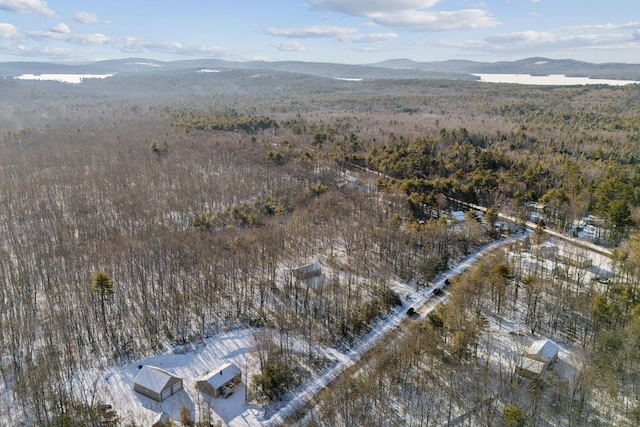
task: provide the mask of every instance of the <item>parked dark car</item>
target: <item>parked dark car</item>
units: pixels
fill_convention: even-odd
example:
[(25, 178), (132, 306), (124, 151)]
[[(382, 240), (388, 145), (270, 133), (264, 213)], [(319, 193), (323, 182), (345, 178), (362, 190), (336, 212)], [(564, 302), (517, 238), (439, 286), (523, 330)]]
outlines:
[(415, 312), (414, 308), (413, 307), (409, 307), (409, 309), (407, 311), (407, 315), (410, 316), (414, 314)]
[(433, 295), (437, 296), (441, 294), (442, 293), (442, 289), (440, 288), (434, 288), (433, 291)]

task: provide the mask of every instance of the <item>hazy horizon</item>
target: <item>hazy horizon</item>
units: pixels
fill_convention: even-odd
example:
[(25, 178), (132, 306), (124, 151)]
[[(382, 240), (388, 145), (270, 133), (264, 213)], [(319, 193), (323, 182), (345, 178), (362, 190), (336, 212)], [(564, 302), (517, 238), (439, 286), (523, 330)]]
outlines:
[(640, 5), (616, 0), (608, 3), (606, 8), (592, 0), (577, 7), (563, 3), (533, 0), (507, 2), (496, 0), (475, 4), (460, 3), (447, 0), (360, 1), (356, 0), (311, 0), (304, 2), (281, 0), (266, 3), (253, 1), (246, 2), (156, 3), (150, 5), (139, 0), (85, 3), (78, 0), (0, 0), (0, 62), (28, 61), (33, 62), (79, 63), (132, 57), (163, 61), (206, 58), (245, 61), (249, 60), (323, 62), (360, 65), (400, 58), (423, 62), (463, 59), (484, 62), (512, 61), (522, 58), (541, 56), (552, 59), (571, 59), (599, 64), (612, 62), (628, 63), (640, 53), (640, 22), (628, 19), (640, 12)]

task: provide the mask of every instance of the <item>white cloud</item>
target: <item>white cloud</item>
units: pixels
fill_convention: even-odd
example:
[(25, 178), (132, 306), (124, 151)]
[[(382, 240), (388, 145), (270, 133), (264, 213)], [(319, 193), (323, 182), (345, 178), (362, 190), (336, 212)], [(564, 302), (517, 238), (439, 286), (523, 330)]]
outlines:
[(410, 31), (443, 31), (461, 29), (469, 29), (491, 27), (497, 26), (501, 23), (494, 18), (484, 9), (469, 9), (449, 11), (434, 11), (428, 10), (437, 4), (441, 0), (397, 0), (393, 1), (385, 0), (311, 0), (311, 4), (320, 9), (332, 10), (355, 16), (366, 17), (372, 19), (373, 23), (382, 26)]
[(20, 35), (17, 28), (13, 25), (8, 23), (0, 23), (0, 39), (16, 39), (20, 38)]
[(329, 26), (312, 26), (310, 27), (288, 28), (274, 28), (272, 27), (264, 29), (267, 33), (275, 36), (279, 36), (295, 38), (328, 38), (345, 39), (351, 35), (359, 32), (356, 28)]
[(278, 50), (288, 52), (301, 52), (306, 51), (306, 47), (300, 43), (296, 41), (291, 42), (273, 43), (272, 46), (276, 47)]
[(486, 52), (492, 55), (498, 54), (527, 55), (554, 53), (555, 56), (564, 51), (570, 57), (580, 50), (588, 51), (603, 50), (638, 49), (640, 40), (640, 31), (634, 34), (622, 33), (583, 34), (575, 33), (526, 31), (518, 32), (499, 34), (480, 40), (471, 40), (464, 42), (456, 42), (440, 41), (431, 46), (447, 48), (453, 48), (472, 53)]
[(372, 33), (364, 34), (360, 33), (358, 29), (348, 27), (326, 26), (313, 26), (309, 27), (287, 28), (266, 28), (264, 31), (271, 35), (292, 38), (330, 38), (345, 42), (370, 43), (387, 41), (399, 37), (394, 33)]
[(633, 29), (640, 29), (640, 21), (635, 21), (637, 22), (632, 22), (620, 24), (610, 24), (586, 25), (567, 27), (563, 30), (568, 31), (579, 31), (583, 32), (590, 31), (601, 31), (603, 30), (608, 31), (612, 30)]
[(183, 45), (177, 42), (158, 42), (145, 40), (132, 37), (123, 37), (125, 38), (114, 39), (110, 41), (111, 44), (126, 52), (137, 52), (158, 51), (172, 53), (179, 53), (182, 48), (183, 50)]
[(352, 15), (363, 16), (370, 16), (371, 13), (394, 13), (402, 11), (424, 9), (432, 7), (440, 1), (440, 0), (344, 0), (311, 0), (312, 5), (320, 9), (332, 10), (341, 12)]
[(89, 12), (83, 11), (76, 11), (73, 16), (73, 19), (78, 22), (86, 24), (107, 23), (109, 21), (104, 21), (96, 15)]
[(457, 11), (420, 11), (416, 10), (391, 13), (374, 13), (369, 16), (379, 25), (411, 31), (445, 31), (450, 30), (492, 27), (500, 25), (500, 22), (489, 15), (486, 11), (479, 9), (469, 9)]
[(89, 34), (78, 34), (62, 32), (58, 25), (50, 31), (36, 31), (28, 33), (28, 37), (35, 40), (46, 40), (63, 41), (69, 43), (80, 45), (97, 45), (108, 46), (123, 52), (132, 53), (158, 52), (182, 55), (204, 55), (209, 57), (213, 57), (227, 59), (249, 59), (246, 55), (231, 49), (216, 46), (206, 45), (185, 46), (177, 42), (162, 42), (146, 40), (128, 36), (116, 38), (97, 33)]
[(83, 58), (85, 56), (75, 51), (60, 48), (44, 47), (39, 47), (41, 48), (29, 49), (27, 51), (29, 56), (43, 56), (57, 58), (72, 59), (76, 59)]
[(71, 31), (69, 27), (65, 24), (64, 23), (60, 23), (50, 28), (51, 33), (52, 32), (64, 34), (69, 34)]
[(97, 33), (91, 34), (74, 34), (57, 31), (35, 31), (27, 33), (29, 37), (35, 40), (59, 40), (77, 44), (88, 45), (100, 45), (113, 43), (114, 39), (102, 34)]
[(490, 43), (500, 44), (511, 43), (548, 43), (556, 41), (559, 39), (558, 35), (548, 32), (526, 31), (518, 32), (500, 34), (485, 38), (486, 41)]
[(623, 34), (600, 34), (582, 35), (553, 33), (549, 32), (525, 31), (496, 35), (485, 39), (485, 41), (495, 46), (502, 45), (511, 46), (516, 48), (529, 47), (543, 47), (564, 48), (613, 45), (633, 41), (633, 35)]
[(47, 3), (43, 1), (39, 0), (0, 0), (0, 9), (13, 12), (22, 13), (34, 13), (49, 17), (53, 17), (56, 15), (54, 11), (48, 8)]
[(361, 43), (369, 43), (382, 42), (395, 39), (399, 36), (395, 33), (370, 33), (368, 34), (357, 34), (350, 38), (350, 41)]
[(93, 59), (75, 51), (66, 49), (42, 46), (32, 47), (28, 47), (22, 44), (15, 44), (2, 50), (5, 53), (27, 57), (32, 57), (39, 58), (44, 57), (61, 60), (82, 60), (84, 61)]

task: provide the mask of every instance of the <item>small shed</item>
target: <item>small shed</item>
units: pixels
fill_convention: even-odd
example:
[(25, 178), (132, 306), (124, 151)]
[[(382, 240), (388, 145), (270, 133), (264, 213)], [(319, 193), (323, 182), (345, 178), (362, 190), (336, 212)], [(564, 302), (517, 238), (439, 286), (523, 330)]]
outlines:
[(231, 363), (227, 363), (213, 371), (196, 379), (195, 388), (200, 391), (213, 397), (227, 397), (233, 392), (235, 388), (241, 381), (242, 374), (240, 369), (235, 365)]
[(182, 379), (160, 368), (154, 366), (144, 365), (140, 370), (134, 379), (134, 390), (159, 402), (161, 402), (183, 389), (183, 383)]
[(557, 359), (559, 350), (559, 347), (551, 341), (547, 340), (541, 340), (533, 342), (528, 351), (524, 356), (521, 365), (516, 367), (516, 374), (528, 378), (536, 378), (543, 374)]
[(522, 361), (521, 365), (516, 367), (516, 373), (520, 376), (532, 379), (539, 377), (545, 371), (547, 367), (546, 363), (530, 358), (525, 356)]
[(545, 363), (548, 368), (552, 363), (556, 361), (559, 352), (559, 348), (556, 344), (549, 340), (539, 340), (532, 343), (527, 353), (527, 357)]
[(316, 262), (308, 264), (292, 269), (292, 273), (295, 278), (301, 280), (309, 279), (309, 278), (321, 275), (322, 271), (321, 263)]

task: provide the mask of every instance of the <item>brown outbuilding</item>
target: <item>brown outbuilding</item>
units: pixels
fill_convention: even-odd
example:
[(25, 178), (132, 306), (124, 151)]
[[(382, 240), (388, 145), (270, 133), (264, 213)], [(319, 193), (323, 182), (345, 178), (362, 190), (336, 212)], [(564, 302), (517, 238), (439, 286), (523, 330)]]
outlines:
[(227, 363), (213, 371), (196, 379), (195, 387), (198, 390), (213, 397), (227, 397), (233, 392), (235, 388), (241, 381), (242, 374), (240, 369), (235, 365), (231, 363)]

